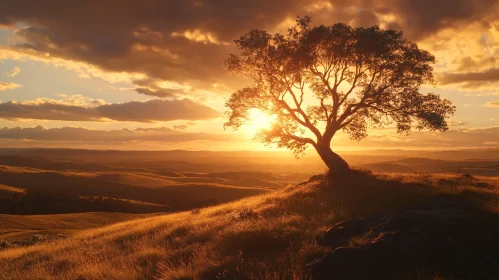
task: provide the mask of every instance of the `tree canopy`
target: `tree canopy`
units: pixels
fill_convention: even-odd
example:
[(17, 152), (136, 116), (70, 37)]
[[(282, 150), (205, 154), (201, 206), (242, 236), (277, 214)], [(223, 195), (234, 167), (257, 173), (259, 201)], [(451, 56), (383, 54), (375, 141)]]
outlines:
[(436, 57), (404, 38), (402, 32), (381, 29), (377, 26), (366, 28), (355, 28), (343, 23), (325, 26), (310, 27), (310, 17), (297, 18), (296, 24), (285, 34), (272, 35), (262, 30), (251, 30), (235, 41), (239, 54), (231, 54), (225, 63), (230, 72), (247, 76), (253, 80), (253, 84), (232, 94), (226, 104), (229, 120), (225, 123), (225, 127), (237, 128), (249, 121), (251, 109), (258, 109), (272, 117), (271, 127), (257, 132), (255, 138), (266, 144), (276, 143), (278, 147), (291, 149), (297, 156), (303, 153), (308, 145), (313, 146), (330, 169), (337, 170), (348, 169), (348, 165), (330, 148), (331, 140), (338, 131), (343, 130), (351, 139), (360, 140), (368, 136), (367, 132), (369, 127), (383, 127), (395, 124), (398, 133), (407, 133), (414, 128), (420, 130), (445, 131), (449, 128), (446, 119), (456, 111), (450, 101), (432, 93), (420, 93), (420, 87), (424, 84), (433, 84), (433, 66)]

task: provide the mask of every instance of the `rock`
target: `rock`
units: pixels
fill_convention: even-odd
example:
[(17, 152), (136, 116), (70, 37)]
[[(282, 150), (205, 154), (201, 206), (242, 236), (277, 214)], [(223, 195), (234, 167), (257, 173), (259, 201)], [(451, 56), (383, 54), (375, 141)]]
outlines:
[[(376, 216), (353, 218), (335, 225), (319, 238), (319, 243), (333, 250), (325, 256), (307, 265), (315, 279), (407, 279), (409, 272), (417, 273), (421, 268), (431, 267), (437, 264), (443, 267), (470, 257), (470, 241), (479, 245), (483, 230), (478, 221), (463, 202), (450, 198), (439, 198), (427, 204)], [(349, 240), (358, 236), (362, 242), (357, 248), (347, 247)], [(487, 252), (496, 256), (497, 245), (495, 249), (489, 248)]]
[(371, 228), (378, 219), (378, 217), (365, 218), (363, 217), (355, 217), (339, 223), (335, 225), (326, 231), (323, 235), (318, 238), (318, 243), (322, 245), (327, 247), (336, 248), (343, 244), (346, 244), (351, 237), (358, 235)]

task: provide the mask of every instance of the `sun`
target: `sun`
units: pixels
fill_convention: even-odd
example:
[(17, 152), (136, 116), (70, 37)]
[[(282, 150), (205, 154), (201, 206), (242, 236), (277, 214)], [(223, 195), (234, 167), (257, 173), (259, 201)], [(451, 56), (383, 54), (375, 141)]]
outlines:
[(274, 118), (266, 114), (259, 109), (254, 108), (249, 110), (249, 121), (246, 125), (246, 130), (251, 133), (251, 132), (255, 132), (262, 129), (269, 129)]

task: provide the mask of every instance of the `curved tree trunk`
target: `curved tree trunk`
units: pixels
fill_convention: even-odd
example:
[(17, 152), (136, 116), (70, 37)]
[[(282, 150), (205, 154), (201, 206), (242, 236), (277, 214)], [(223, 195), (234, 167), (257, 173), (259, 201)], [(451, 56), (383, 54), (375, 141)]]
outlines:
[(331, 150), (330, 145), (326, 144), (319, 144), (315, 147), (319, 155), (331, 172), (336, 173), (345, 173), (351, 170), (347, 162), (340, 156)]

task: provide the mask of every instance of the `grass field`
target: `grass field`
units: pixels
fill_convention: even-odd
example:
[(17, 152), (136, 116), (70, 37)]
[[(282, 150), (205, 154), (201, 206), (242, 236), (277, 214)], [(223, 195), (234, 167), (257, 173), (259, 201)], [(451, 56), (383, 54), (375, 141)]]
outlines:
[(0, 214), (0, 240), (9, 241), (13, 241), (25, 239), (35, 235), (44, 235), (48, 238), (62, 234), (67, 235), (83, 230), (91, 228), (100, 227), (111, 224), (138, 218), (143, 218), (154, 214), (138, 214), (116, 213), (76, 213), (74, 214), (38, 215), (10, 215)]
[(371, 214), (427, 200), (437, 196), (459, 196), (472, 204), (477, 210), (492, 213), (499, 213), (499, 177), (479, 177), (471, 179), (458, 175), (442, 174), (381, 174), (367, 175), (359, 173), (361, 175), (346, 179), (327, 177), (295, 186), (291, 186), (269, 193), (242, 199), (238, 201), (193, 211), (137, 219), (95, 229), (84, 230), (64, 239), (22, 248), (17, 248), (0, 251), (0, 279), (307, 279), (308, 275), (303, 265), (325, 253), (327, 249), (316, 244), (316, 237), (334, 223), (359, 214)]
[[(137, 213), (154, 212), (169, 212), (197, 208), (240, 199), (244, 197), (266, 193), (282, 187), (290, 183), (289, 176), (281, 176), (259, 172), (209, 173), (180, 172), (160, 174), (140, 171), (120, 171), (118, 167), (111, 171), (99, 171), (93, 172), (77, 170), (48, 170), (31, 167), (0, 165), (0, 197), (17, 197), (19, 207), (14, 209), (10, 206), (5, 209), (0, 204), (0, 213), (13, 214), (47, 214), (79, 212), (113, 211)], [(93, 200), (88, 202), (89, 198), (98, 197), (107, 200), (103, 203), (97, 203)], [(28, 197), (15, 196), (24, 190), (32, 196)]]

